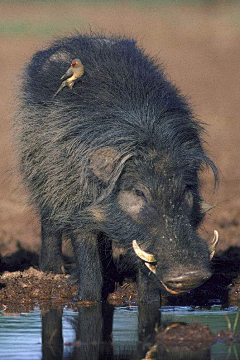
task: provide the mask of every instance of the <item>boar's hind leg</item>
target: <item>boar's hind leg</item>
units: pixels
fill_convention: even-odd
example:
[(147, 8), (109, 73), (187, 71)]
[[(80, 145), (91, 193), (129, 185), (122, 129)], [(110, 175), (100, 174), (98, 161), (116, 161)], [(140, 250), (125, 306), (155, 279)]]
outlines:
[(40, 270), (49, 272), (60, 273), (64, 273), (64, 265), (62, 257), (62, 232), (54, 230), (50, 225), (42, 221), (41, 233), (42, 243), (40, 259)]
[(75, 231), (72, 235), (72, 241), (74, 252), (76, 267), (76, 274), (78, 282), (78, 292), (74, 299), (76, 301), (101, 301), (102, 293), (102, 283), (103, 283), (101, 271), (101, 266), (98, 247), (98, 238), (96, 234), (82, 230), (80, 231)]
[(147, 275), (144, 273), (139, 269), (138, 274), (137, 282), (138, 288), (138, 293), (139, 301), (142, 303), (149, 303), (147, 304), (158, 302), (160, 306), (161, 304), (161, 294), (160, 292), (159, 285), (153, 281), (152, 277), (154, 276), (151, 272)]

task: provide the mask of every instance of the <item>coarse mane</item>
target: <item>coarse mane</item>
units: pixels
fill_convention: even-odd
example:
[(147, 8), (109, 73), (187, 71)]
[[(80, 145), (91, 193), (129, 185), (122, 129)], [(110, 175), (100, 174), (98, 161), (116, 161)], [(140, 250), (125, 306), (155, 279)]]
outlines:
[[(146, 55), (143, 50), (137, 47), (134, 40), (125, 38), (113, 37), (106, 39), (99, 34), (91, 36), (79, 35), (57, 40), (48, 49), (37, 52), (25, 70), (21, 97), (23, 103), (16, 120), (18, 131), (20, 155), (20, 168), (28, 185), (32, 191), (32, 201), (42, 209), (46, 209), (46, 216), (56, 216), (62, 209), (67, 219), (73, 213), (104, 200), (113, 190), (126, 163), (131, 158), (141, 156), (150, 148), (159, 151), (168, 151), (188, 169), (201, 170), (205, 164), (212, 169), (216, 182), (217, 180), (217, 169), (204, 150), (202, 138), (203, 127), (196, 120), (187, 102), (176, 87), (167, 80), (163, 70), (154, 59)], [(102, 147), (117, 149), (116, 158), (112, 160), (116, 165), (108, 184), (103, 184), (93, 175), (88, 163), (93, 154)], [(72, 90), (64, 89), (55, 99), (51, 99), (60, 84), (59, 77), (65, 73), (72, 58), (80, 58), (85, 68), (85, 74), (81, 80), (75, 84)]]

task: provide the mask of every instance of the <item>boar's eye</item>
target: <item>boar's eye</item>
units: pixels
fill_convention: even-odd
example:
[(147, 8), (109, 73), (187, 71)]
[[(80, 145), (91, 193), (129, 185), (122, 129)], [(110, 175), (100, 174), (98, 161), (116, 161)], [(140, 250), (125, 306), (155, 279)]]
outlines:
[(135, 189), (135, 194), (140, 197), (144, 199), (145, 201), (146, 203), (147, 201), (147, 199), (143, 191), (138, 189)]

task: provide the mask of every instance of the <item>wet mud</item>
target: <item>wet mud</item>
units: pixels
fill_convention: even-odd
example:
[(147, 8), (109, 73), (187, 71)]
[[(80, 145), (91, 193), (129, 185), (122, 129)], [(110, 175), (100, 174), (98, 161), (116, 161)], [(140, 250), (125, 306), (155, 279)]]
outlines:
[[(4, 305), (18, 308), (26, 306), (32, 307), (40, 304), (49, 302), (52, 304), (67, 304), (70, 306), (76, 306), (72, 299), (77, 290), (76, 286), (69, 275), (62, 274), (56, 275), (51, 273), (47, 274), (38, 270), (38, 258), (35, 254), (23, 252), (18, 254), (17, 258), (13, 256), (1, 259), (0, 272), (0, 306)], [(229, 306), (240, 306), (240, 250), (237, 248), (231, 248), (214, 257), (213, 264), (214, 275), (210, 279), (200, 287), (189, 292), (178, 296), (168, 294), (165, 290), (162, 291), (162, 305), (186, 306), (187, 305), (208, 307), (214, 304), (221, 304), (226, 307)], [(117, 305), (134, 305), (138, 304), (136, 285), (132, 279), (122, 277), (122, 281), (115, 283), (115, 291), (108, 294), (107, 300), (111, 303)], [(35, 264), (34, 268), (29, 265)], [(72, 270), (68, 268), (70, 273)]]

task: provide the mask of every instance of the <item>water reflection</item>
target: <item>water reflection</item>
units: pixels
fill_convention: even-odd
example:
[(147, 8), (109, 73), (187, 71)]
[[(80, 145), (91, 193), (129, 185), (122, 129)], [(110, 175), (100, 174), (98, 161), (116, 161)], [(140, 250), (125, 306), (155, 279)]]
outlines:
[(40, 312), (38, 308), (34, 313), (10, 314), (4, 312), (0, 313), (0, 359), (19, 360), (31, 359), (56, 360), (74, 359), (103, 360), (129, 360), (145, 360), (149, 359), (162, 360), (189, 360), (193, 359), (198, 360), (239, 360), (240, 343), (229, 346), (217, 341), (213, 346), (200, 344), (184, 343), (180, 346), (174, 336), (174, 343), (160, 343), (156, 341), (156, 330), (159, 326), (167, 331), (177, 324), (191, 324), (195, 322), (208, 325), (213, 334), (221, 329), (226, 330), (231, 327), (240, 332), (240, 323), (237, 316), (239, 308), (230, 308), (222, 311), (220, 306), (206, 310), (188, 307), (163, 307), (160, 312), (158, 306), (120, 307), (114, 307), (104, 303), (89, 307), (79, 307), (77, 312), (67, 309), (62, 310), (56, 308)]
[[(78, 316), (74, 316), (68, 320), (74, 330), (74, 340), (70, 343), (65, 344), (65, 352), (64, 347), (62, 331), (62, 312), (56, 309), (52, 309), (42, 314), (42, 346), (43, 360), (59, 360), (63, 359), (88, 360), (96, 360), (100, 359), (109, 360), (122, 359), (126, 360), (141, 359), (181, 359), (210, 360), (210, 348), (196, 351), (192, 350), (187, 347), (165, 347), (154, 343), (156, 334), (156, 330), (160, 324), (161, 314), (158, 307), (153, 305), (139, 305), (138, 328), (138, 336), (129, 343), (126, 339), (121, 342), (117, 341), (113, 341), (113, 321), (114, 307), (106, 303), (104, 304), (88, 307), (78, 307)], [(127, 327), (124, 332), (128, 332)]]
[(52, 309), (47, 312), (42, 312), (42, 352), (43, 356), (42, 358), (46, 360), (49, 359), (55, 360), (63, 358), (63, 343), (62, 320), (62, 310), (56, 309)]
[(114, 359), (114, 356), (112, 342), (112, 332), (114, 307), (108, 304), (99, 304), (91, 307), (78, 307), (78, 316), (73, 316), (67, 320), (70, 322), (75, 334), (73, 342), (65, 344), (67, 351), (63, 352), (64, 344), (63, 345), (62, 324), (62, 311), (52, 309), (47, 312), (42, 314), (42, 344), (43, 360), (66, 359), (87, 360), (108, 359)]
[(158, 347), (156, 360), (185, 360), (212, 360), (210, 348), (196, 351), (191, 350), (188, 348), (182, 347), (178, 347), (166, 348)]

